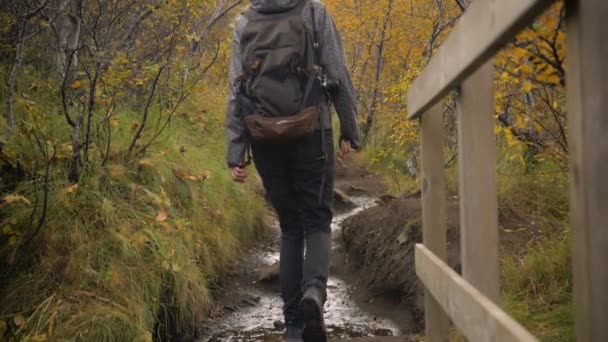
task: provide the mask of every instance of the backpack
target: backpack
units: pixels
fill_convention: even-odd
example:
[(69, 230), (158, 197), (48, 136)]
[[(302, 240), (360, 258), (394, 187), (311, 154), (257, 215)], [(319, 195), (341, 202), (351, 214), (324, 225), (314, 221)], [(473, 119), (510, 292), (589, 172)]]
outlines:
[[(312, 133), (319, 126), (320, 104), (324, 96), (318, 77), (319, 67), (315, 64), (318, 57), (316, 28), (312, 34), (307, 29), (301, 15), (303, 8), (310, 0), (303, 0), (294, 8), (280, 13), (259, 13), (251, 9), (244, 13), (248, 20), (241, 34), (240, 47), (240, 54), (243, 70), (240, 94), (250, 102), (249, 113), (245, 113), (245, 123), (251, 139), (255, 141), (264, 140), (293, 140)], [(311, 9), (314, 23), (314, 11)]]

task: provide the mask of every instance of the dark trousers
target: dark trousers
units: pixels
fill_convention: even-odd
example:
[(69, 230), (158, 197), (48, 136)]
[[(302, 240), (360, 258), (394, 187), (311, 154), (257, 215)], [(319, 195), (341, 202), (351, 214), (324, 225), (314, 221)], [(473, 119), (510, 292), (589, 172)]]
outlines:
[(281, 229), (280, 278), (286, 324), (298, 324), (302, 318), (300, 303), (303, 291), (312, 286), (316, 286), (325, 294), (329, 270), (331, 247), (331, 232), (333, 187), (334, 181), (334, 150), (331, 130), (325, 130), (325, 157), (322, 152), (321, 131), (317, 131), (309, 137), (297, 141), (253, 143), (252, 150), (255, 164), (271, 202), (278, 215)]

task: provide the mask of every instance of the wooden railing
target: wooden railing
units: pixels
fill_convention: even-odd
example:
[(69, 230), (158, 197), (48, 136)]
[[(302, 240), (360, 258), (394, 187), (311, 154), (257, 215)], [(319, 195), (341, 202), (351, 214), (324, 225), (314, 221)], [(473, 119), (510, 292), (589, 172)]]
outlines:
[[(551, 0), (474, 0), (451, 34), (410, 89), (408, 96), (409, 117), (421, 119), (422, 172), (423, 244), (416, 246), (416, 271), (425, 287), (425, 313), (427, 342), (447, 341), (450, 318), (469, 341), (537, 341), (532, 335), (500, 309), (497, 200), (496, 195), (496, 142), (494, 133), (494, 118), (495, 104), (493, 57), (504, 45), (555, 1)], [(571, 215), (574, 234), (573, 263), (577, 340), (584, 342), (604, 342), (608, 340), (608, 0), (567, 0), (567, 84), (571, 169)], [(443, 98), (456, 90), (458, 126), (460, 225), (461, 229), (462, 277), (446, 266), (446, 196), (444, 182), (443, 145)]]

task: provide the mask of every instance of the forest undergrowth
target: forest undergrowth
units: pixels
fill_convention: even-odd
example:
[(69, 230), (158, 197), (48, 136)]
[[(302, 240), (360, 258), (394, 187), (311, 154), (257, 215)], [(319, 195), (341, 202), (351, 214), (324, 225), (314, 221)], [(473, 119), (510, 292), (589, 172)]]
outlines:
[[(0, 98), (3, 104), (0, 125), (0, 339), (42, 341), (66, 338), (101, 341), (145, 341), (193, 334), (211, 300), (209, 287), (217, 281), (247, 243), (258, 234), (265, 209), (255, 182), (239, 187), (230, 182), (224, 160), (223, 111), (225, 107), (228, 65), (234, 16), (247, 5), (247, 1), (155, 0), (124, 0), (89, 2), (82, 0), (11, 0), (0, 3)], [(510, 42), (494, 60), (496, 96), (495, 131), (497, 137), (499, 216), (503, 223), (501, 238), (508, 243), (501, 248), (503, 304), (512, 315), (546, 341), (574, 340), (568, 205), (568, 141), (565, 94), (565, 7), (560, 1)], [(407, 120), (407, 91), (470, 4), (469, 0), (383, 0), (373, 1), (324, 0), (340, 31), (357, 94), (363, 150), (358, 159), (383, 177), (396, 195), (419, 190), (419, 139), (417, 122)], [(456, 104), (453, 96), (444, 101), (446, 176), (449, 196), (456, 196), (458, 187)]]
[[(192, 335), (201, 322), (211, 301), (209, 287), (219, 280), (247, 243), (263, 230), (262, 218), (266, 211), (262, 200), (256, 200), (256, 183), (241, 188), (230, 180), (222, 157), (224, 147), (217, 133), (203, 132), (186, 116), (175, 118), (167, 135), (143, 157), (127, 160), (119, 154), (111, 156), (105, 165), (88, 168), (76, 185), (66, 180), (62, 160), (56, 157), (50, 168), (47, 185), (36, 179), (23, 180), (4, 197), (0, 213), (2, 220), (2, 284), (0, 306), (0, 336), (11, 336), (18, 340), (41, 340), (73, 337), (93, 341), (129, 341), (184, 337)], [(127, 149), (132, 134), (131, 127), (126, 125), (116, 128), (113, 149), (120, 151)], [(3, 148), (25, 155), (31, 152), (28, 146), (12, 146), (8, 144)], [(46, 209), (43, 225), (30, 236), (24, 227), (39, 226), (39, 215)], [(47, 195), (48, 209), (41, 208)], [(137, 119), (127, 113), (123, 120)]]

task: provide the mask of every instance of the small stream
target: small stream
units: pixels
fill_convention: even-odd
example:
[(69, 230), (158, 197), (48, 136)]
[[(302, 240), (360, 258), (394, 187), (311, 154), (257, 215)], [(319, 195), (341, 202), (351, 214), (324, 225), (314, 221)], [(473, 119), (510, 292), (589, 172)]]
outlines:
[[(212, 323), (206, 328), (202, 337), (199, 341), (281, 341), (283, 332), (275, 327), (275, 322), (282, 320), (282, 302), (279, 296), (278, 289), (266, 286), (253, 282), (249, 284), (234, 284), (239, 291), (247, 294), (249, 305), (240, 306), (231, 313)], [(387, 319), (375, 317), (365, 312), (358, 306), (350, 295), (351, 289), (348, 283), (337, 277), (331, 276), (328, 282), (328, 301), (325, 306), (325, 320), (329, 337), (335, 339), (378, 336), (394, 336), (399, 335), (399, 329), (395, 323)], [(375, 205), (375, 198), (359, 197), (353, 199), (357, 207), (345, 213), (336, 215), (332, 223), (332, 231), (338, 231), (343, 221)], [(258, 263), (262, 266), (275, 264), (280, 258), (277, 250), (263, 252), (261, 250), (252, 257), (259, 258)]]

